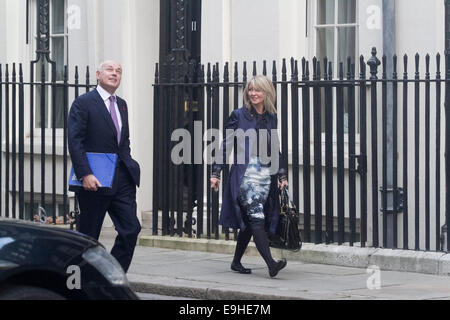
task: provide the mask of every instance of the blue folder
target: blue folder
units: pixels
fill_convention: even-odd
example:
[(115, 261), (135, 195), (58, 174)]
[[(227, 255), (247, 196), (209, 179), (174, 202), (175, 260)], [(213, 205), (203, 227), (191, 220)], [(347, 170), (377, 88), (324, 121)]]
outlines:
[[(118, 157), (117, 154), (99, 153), (91, 153), (87, 152), (86, 155), (91, 169), (93, 174), (99, 181), (103, 188), (112, 188), (113, 181)], [(76, 176), (72, 167), (69, 178), (69, 186), (76, 187), (82, 187), (82, 182), (78, 180)]]

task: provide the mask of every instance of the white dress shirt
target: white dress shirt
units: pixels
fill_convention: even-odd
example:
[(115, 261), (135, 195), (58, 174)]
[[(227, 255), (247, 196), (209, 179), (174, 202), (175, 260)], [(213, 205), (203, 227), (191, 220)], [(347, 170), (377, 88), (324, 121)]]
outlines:
[[(110, 101), (109, 99), (111, 95), (104, 89), (103, 89), (99, 84), (96, 89), (102, 98), (109, 113), (110, 113)], [(115, 99), (114, 107), (115, 107), (117, 117), (120, 130), (122, 130), (122, 121), (117, 102), (117, 97), (118, 96), (114, 95)]]

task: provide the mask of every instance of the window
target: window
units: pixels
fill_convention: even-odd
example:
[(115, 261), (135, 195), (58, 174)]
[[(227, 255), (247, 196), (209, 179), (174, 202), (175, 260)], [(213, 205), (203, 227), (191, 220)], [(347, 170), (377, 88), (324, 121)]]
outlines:
[(351, 57), (352, 64), (355, 62), (356, 52), (356, 0), (317, 0), (316, 40), (316, 55), (321, 63), (326, 56), (333, 64), (333, 72), (335, 76), (339, 73), (337, 67), (339, 62), (343, 62), (346, 68), (347, 57)]
[[(67, 63), (68, 43), (68, 32), (66, 14), (67, 0), (51, 0), (50, 3), (50, 58), (56, 63), (55, 66), (56, 69), (55, 76), (56, 83), (63, 83), (64, 67)], [(51, 88), (51, 86), (46, 86), (44, 91), (45, 97), (45, 125), (41, 117), (41, 104), (40, 102), (42, 91), (37, 87), (35, 101), (35, 128), (42, 128), (43, 124), (47, 128), (52, 128), (53, 120), (53, 114), (54, 112), (55, 128), (63, 128), (64, 120), (64, 87), (59, 87)], [(50, 83), (52, 79), (52, 67), (45, 59), (41, 59), (37, 65), (36, 63), (35, 80), (41, 82), (41, 73), (43, 67), (45, 72), (45, 82)], [(35, 32), (35, 43), (37, 43), (37, 32)], [(56, 110), (51, 110), (53, 105)], [(36, 16), (39, 14), (36, 8)], [(53, 93), (55, 97), (53, 103)]]
[[(315, 36), (316, 43), (315, 47), (317, 60), (321, 62), (321, 72), (323, 75), (323, 62), (325, 57), (332, 62), (333, 74), (334, 78), (339, 78), (339, 64), (343, 62), (343, 72), (345, 78), (348, 71), (347, 58), (350, 57), (353, 70), (357, 73), (358, 60), (356, 60), (357, 54), (356, 50), (357, 48), (357, 14), (356, 0), (316, 0), (316, 21), (315, 26), (316, 38)], [(348, 132), (348, 95), (347, 90), (344, 90), (344, 132)], [(321, 123), (324, 124), (323, 118)]]

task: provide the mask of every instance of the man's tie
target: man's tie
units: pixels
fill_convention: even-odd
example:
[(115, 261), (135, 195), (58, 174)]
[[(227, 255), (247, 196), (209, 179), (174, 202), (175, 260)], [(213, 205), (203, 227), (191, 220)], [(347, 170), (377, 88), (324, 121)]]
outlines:
[(110, 96), (109, 101), (110, 99), (110, 111), (111, 117), (116, 128), (117, 134), (117, 138), (118, 144), (120, 144), (120, 140), (121, 132), (119, 125), (117, 114), (115, 108), (115, 98), (114, 96)]

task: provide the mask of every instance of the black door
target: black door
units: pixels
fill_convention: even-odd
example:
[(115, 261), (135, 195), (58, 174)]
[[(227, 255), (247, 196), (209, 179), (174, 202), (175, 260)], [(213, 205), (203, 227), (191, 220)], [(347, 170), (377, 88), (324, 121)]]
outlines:
[(193, 60), (200, 64), (201, 50), (201, 0), (160, 0), (160, 63), (168, 62), (169, 57), (173, 50), (180, 49), (187, 49), (186, 62)]
[[(161, 144), (161, 148), (155, 151), (155, 159), (156, 171), (159, 172), (156, 187), (168, 184), (164, 191), (158, 192), (157, 203), (158, 210), (165, 210), (170, 210), (170, 217), (162, 220), (163, 233), (191, 233), (192, 227), (196, 222), (192, 217), (193, 208), (203, 201), (198, 201), (198, 181), (202, 181), (198, 177), (202, 170), (202, 166), (181, 164), (176, 166), (168, 159), (161, 156), (165, 147), (170, 149), (173, 144), (170, 139), (173, 130), (182, 127), (190, 131), (193, 137), (193, 122), (199, 119), (198, 105), (199, 89), (183, 85), (189, 82), (197, 82), (197, 72), (190, 73), (193, 77), (187, 74), (190, 67), (194, 65), (197, 70), (201, 60), (201, 0), (160, 0), (160, 50), (159, 65), (161, 66), (162, 82), (179, 83), (175, 86), (162, 86), (161, 93), (161, 102), (156, 113), (160, 116), (155, 121), (160, 137), (166, 137), (167, 141)], [(168, 203), (164, 204), (164, 196), (168, 197)]]

